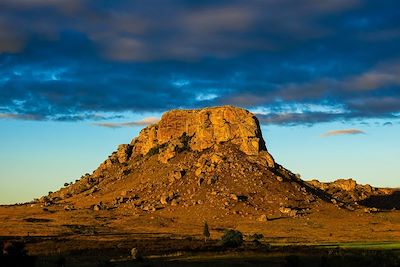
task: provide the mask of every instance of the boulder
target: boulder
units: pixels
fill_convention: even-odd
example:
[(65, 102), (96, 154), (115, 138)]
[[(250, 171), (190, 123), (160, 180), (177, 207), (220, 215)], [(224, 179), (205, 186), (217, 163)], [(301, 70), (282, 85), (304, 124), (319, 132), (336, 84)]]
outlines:
[(230, 193), (230, 198), (235, 201), (239, 201), (239, 199), (238, 195), (232, 193), (231, 195)]
[(267, 222), (268, 220), (267, 216), (265, 214), (261, 214), (263, 215), (259, 215), (261, 216), (257, 218), (257, 221), (262, 222)]
[(128, 161), (132, 154), (132, 146), (127, 144), (122, 144), (124, 145), (119, 145), (117, 151), (117, 158), (119, 162), (120, 163), (124, 163)]
[(167, 195), (162, 195), (160, 199), (160, 203), (163, 205), (167, 205), (168, 204), (168, 200), (169, 200)]
[(142, 255), (138, 249), (136, 248), (132, 248), (130, 254), (131, 254), (131, 258), (135, 260), (141, 260), (143, 259)]
[(282, 213), (287, 215), (291, 217), (295, 217), (297, 214), (297, 210), (293, 209), (289, 207), (280, 207), (279, 211)]

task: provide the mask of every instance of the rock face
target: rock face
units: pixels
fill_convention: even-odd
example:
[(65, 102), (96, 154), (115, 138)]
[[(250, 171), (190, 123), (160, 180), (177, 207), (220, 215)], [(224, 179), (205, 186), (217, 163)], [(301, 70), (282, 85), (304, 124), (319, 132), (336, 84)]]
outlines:
[(355, 180), (351, 179), (339, 179), (332, 182), (321, 182), (317, 180), (308, 181), (307, 183), (312, 186), (321, 190), (327, 193), (331, 196), (331, 202), (335, 202), (339, 201), (345, 203), (352, 203), (364, 201), (364, 200), (378, 196), (385, 196), (393, 194), (393, 190), (381, 188), (375, 188), (367, 184), (365, 185), (357, 184)]
[(163, 150), (158, 159), (162, 162), (166, 162), (174, 156), (177, 149), (188, 148), (193, 151), (202, 151), (225, 142), (230, 142), (238, 146), (241, 151), (248, 155), (254, 156), (263, 151), (269, 165), (273, 164), (273, 159), (268, 153), (261, 132), (257, 118), (251, 113), (246, 110), (230, 106), (224, 106), (194, 110), (173, 110), (165, 113), (157, 124), (149, 126), (141, 131), (140, 135), (131, 142), (134, 155), (145, 155), (154, 151)]
[(338, 179), (338, 180), (328, 183), (322, 183), (317, 180), (315, 180), (309, 181), (309, 183), (318, 188), (322, 190), (326, 190), (330, 188), (336, 188), (340, 190), (349, 191), (353, 191), (356, 189), (357, 185), (356, 181), (352, 179)]

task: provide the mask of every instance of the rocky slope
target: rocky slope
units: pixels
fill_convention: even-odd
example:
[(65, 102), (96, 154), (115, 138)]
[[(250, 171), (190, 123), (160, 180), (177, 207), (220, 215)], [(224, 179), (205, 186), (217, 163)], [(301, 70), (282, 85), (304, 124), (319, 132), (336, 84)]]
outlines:
[(341, 179), (331, 182), (321, 182), (317, 180), (307, 181), (308, 184), (323, 191), (331, 197), (331, 201), (335, 203), (339, 201), (351, 205), (358, 205), (375, 208), (372, 210), (377, 210), (377, 207), (384, 209), (398, 209), (400, 204), (400, 198), (398, 195), (399, 192), (390, 188), (376, 188), (368, 184), (364, 185), (358, 184), (355, 180), (351, 179)]
[[(359, 193), (368, 192), (368, 188), (360, 189), (351, 181), (329, 185), (315, 181), (307, 183), (274, 161), (273, 157), (268, 153), (257, 118), (246, 110), (228, 106), (195, 110), (175, 110), (165, 113), (157, 124), (145, 127), (131, 143), (121, 145), (91, 174), (86, 174), (74, 183), (68, 184), (63, 188), (40, 199), (39, 204), (45, 206), (63, 205), (65, 210), (88, 209), (96, 211), (114, 209), (125, 209), (138, 214), (147, 213), (156, 213), (175, 217), (181, 214), (195, 214), (203, 219), (223, 219), (232, 215), (258, 218), (259, 222), (282, 217), (301, 217), (318, 210), (323, 206), (335, 206), (340, 209), (353, 210), (358, 207)], [(351, 192), (356, 189), (357, 194), (348, 194), (352, 201), (337, 192)], [(331, 191), (331, 187), (339, 190)]]

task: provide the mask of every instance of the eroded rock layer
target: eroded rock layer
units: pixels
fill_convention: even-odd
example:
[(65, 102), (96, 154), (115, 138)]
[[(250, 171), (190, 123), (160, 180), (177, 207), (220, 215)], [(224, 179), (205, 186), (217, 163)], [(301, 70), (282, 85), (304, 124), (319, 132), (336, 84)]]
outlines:
[(158, 124), (152, 125), (142, 130), (138, 138), (134, 139), (131, 144), (134, 148), (134, 154), (144, 155), (154, 148), (180, 138), (185, 134), (189, 137), (188, 145), (192, 151), (201, 151), (224, 142), (230, 142), (239, 146), (240, 150), (249, 155), (257, 155), (261, 151), (266, 151), (265, 143), (263, 139), (257, 118), (251, 113), (246, 110), (230, 106), (207, 108), (199, 110), (173, 110), (165, 113), (162, 117)]

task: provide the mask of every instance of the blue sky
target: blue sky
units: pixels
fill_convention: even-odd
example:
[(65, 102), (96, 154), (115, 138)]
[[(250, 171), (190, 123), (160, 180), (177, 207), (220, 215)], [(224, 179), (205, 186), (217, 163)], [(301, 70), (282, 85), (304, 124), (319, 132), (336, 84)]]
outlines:
[(399, 1), (328, 0), (324, 1), (299, 0), (225, 1), (150, 0), (146, 1), (64, 0), (2, 0), (0, 7), (0, 203), (24, 201), (56, 189), (66, 181), (73, 181), (86, 172), (90, 172), (120, 143), (128, 143), (145, 124), (165, 111), (174, 108), (198, 108), (206, 106), (232, 104), (256, 112), (261, 122), (268, 147), (278, 161), (304, 177), (325, 180), (348, 177), (379, 186), (399, 186), (399, 177), (395, 169), (395, 161), (399, 156), (400, 75), (400, 9)]

